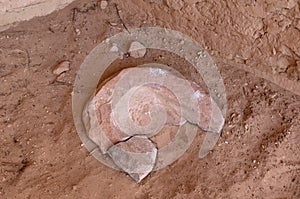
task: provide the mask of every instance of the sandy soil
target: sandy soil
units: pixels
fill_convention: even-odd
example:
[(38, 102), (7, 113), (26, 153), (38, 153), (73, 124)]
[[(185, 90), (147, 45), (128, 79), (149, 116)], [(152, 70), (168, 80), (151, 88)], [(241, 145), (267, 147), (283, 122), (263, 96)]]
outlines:
[[(99, 2), (83, 0), (74, 2), (63, 10), (57, 11), (45, 17), (35, 18), (0, 33), (0, 198), (169, 198), (300, 198), (300, 133), (300, 97), (298, 92), (300, 75), (300, 19), (299, 4), (295, 1), (234, 1), (227, 3), (218, 0), (212, 1), (167, 1), (152, 0), (142, 1), (110, 1), (107, 9), (101, 10)], [(91, 156), (81, 144), (73, 123), (71, 105), (71, 92), (76, 73), (87, 54), (99, 43), (106, 38), (127, 28), (154, 25), (175, 29), (191, 36), (207, 49), (217, 61), (226, 86), (228, 99), (228, 113), (222, 135), (217, 145), (209, 155), (200, 161), (197, 157), (203, 136), (199, 135), (190, 148), (178, 161), (166, 168), (152, 173), (138, 185), (123, 173), (111, 169), (103, 165)], [(146, 56), (147, 60), (172, 64), (193, 81), (198, 76), (188, 65), (175, 56), (157, 52), (149, 52)], [(58, 77), (51, 72), (54, 66), (64, 60), (70, 61), (71, 70)], [(129, 65), (136, 64), (131, 60), (123, 60)]]

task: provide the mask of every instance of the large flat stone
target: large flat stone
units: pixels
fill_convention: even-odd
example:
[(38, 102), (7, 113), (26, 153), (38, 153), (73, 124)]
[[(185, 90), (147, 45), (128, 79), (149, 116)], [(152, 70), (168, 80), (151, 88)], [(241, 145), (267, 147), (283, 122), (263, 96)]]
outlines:
[(0, 32), (8, 28), (14, 24), (15, 26), (16, 22), (25, 21), (37, 16), (44, 16), (49, 14), (55, 11), (63, 8), (75, 0), (13, 0), (15, 1), (7, 0), (0, 0)]
[[(141, 180), (151, 172), (155, 165), (156, 152), (165, 147), (170, 148), (169, 144), (175, 140), (181, 126), (188, 122), (203, 129), (204, 130), (219, 133), (224, 125), (224, 119), (220, 109), (207, 92), (200, 86), (193, 82), (186, 80), (177, 74), (159, 68), (141, 67), (136, 67), (122, 70), (119, 74), (103, 83), (96, 94), (88, 105), (85, 110), (87, 121), (86, 123), (88, 135), (99, 147), (103, 154), (107, 153), (118, 167), (127, 173), (137, 182)], [(184, 145), (184, 143), (180, 143), (177, 147)]]

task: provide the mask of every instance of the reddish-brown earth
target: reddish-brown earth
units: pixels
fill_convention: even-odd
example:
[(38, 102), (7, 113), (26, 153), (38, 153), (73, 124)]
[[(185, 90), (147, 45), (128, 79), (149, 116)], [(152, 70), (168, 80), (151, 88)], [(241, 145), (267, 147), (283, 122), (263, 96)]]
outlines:
[[(241, 198), (300, 198), (300, 133), (300, 83), (300, 19), (299, 2), (278, 0), (252, 1), (214, 1), (181, 0), (109, 1), (107, 8), (101, 10), (99, 1), (82, 0), (74, 2), (64, 9), (43, 17), (35, 18), (0, 33), (0, 198)], [(72, 120), (71, 99), (72, 85), (80, 65), (92, 49), (104, 39), (128, 28), (140, 27), (142, 26), (162, 26), (180, 31), (195, 39), (212, 54), (218, 65), (225, 84), (228, 101), (228, 111), (222, 135), (213, 151), (203, 159), (197, 159), (203, 136), (197, 136), (189, 150), (175, 163), (161, 170), (152, 173), (138, 185), (128, 176), (103, 165), (93, 158), (81, 144)], [(116, 69), (125, 66), (132, 66), (151, 61), (169, 64), (188, 78), (198, 83), (197, 72), (181, 59), (171, 54), (157, 51), (148, 51), (144, 59), (129, 59), (119, 60), (114, 64)], [(62, 61), (70, 61), (70, 70), (58, 76), (51, 72)]]

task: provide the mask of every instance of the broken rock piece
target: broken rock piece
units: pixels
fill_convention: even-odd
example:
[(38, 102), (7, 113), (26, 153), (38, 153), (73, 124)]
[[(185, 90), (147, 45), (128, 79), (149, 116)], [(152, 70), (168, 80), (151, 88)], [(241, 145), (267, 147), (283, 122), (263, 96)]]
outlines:
[(113, 45), (110, 50), (110, 52), (119, 52), (119, 50), (117, 46), (115, 45)]
[(100, 3), (100, 7), (101, 9), (105, 9), (108, 5), (108, 2), (106, 0), (102, 0)]
[(62, 74), (62, 73), (70, 70), (70, 62), (68, 61), (63, 61), (61, 62), (55, 66), (53, 67), (52, 72), (53, 74), (58, 75)]
[(144, 57), (144, 56), (146, 53), (146, 47), (140, 43), (136, 41), (135, 41), (133, 42), (132, 42), (128, 51), (129, 52), (131, 57), (135, 58), (139, 58)]
[(153, 143), (145, 136), (134, 136), (126, 141), (120, 142), (109, 149), (108, 153), (113, 160), (116, 165), (125, 172), (127, 173), (138, 183), (144, 178), (152, 171), (154, 167), (157, 154), (157, 149)]

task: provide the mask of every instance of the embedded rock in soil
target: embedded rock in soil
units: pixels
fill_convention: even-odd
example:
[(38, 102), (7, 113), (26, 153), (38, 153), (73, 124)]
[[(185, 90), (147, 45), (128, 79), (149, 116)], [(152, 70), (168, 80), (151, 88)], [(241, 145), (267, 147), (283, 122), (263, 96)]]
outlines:
[(98, 92), (87, 105), (84, 112), (84, 120), (88, 135), (99, 147), (103, 154), (108, 153), (116, 164), (138, 182), (146, 176), (152, 169), (155, 163), (156, 149), (151, 140), (157, 144), (158, 150), (162, 147), (166, 145), (175, 137), (179, 127), (187, 122), (196, 125), (204, 130), (219, 133), (224, 125), (224, 119), (218, 106), (204, 89), (195, 83), (188, 81), (176, 74), (170, 71), (158, 68), (144, 67), (136, 67), (122, 70), (119, 74), (105, 82), (101, 87)]
[(68, 61), (63, 61), (61, 62), (55, 66), (53, 67), (52, 72), (53, 74), (58, 75), (59, 75), (65, 72), (70, 70), (70, 62)]

